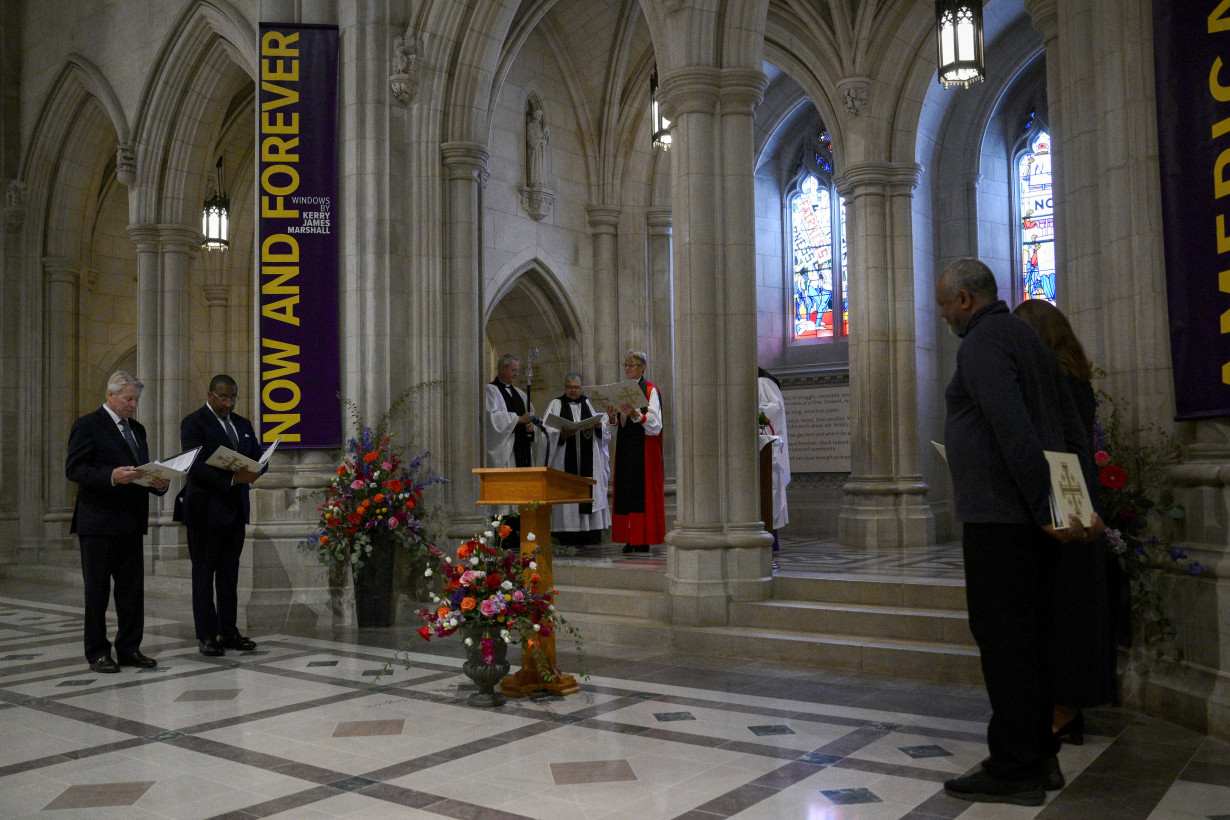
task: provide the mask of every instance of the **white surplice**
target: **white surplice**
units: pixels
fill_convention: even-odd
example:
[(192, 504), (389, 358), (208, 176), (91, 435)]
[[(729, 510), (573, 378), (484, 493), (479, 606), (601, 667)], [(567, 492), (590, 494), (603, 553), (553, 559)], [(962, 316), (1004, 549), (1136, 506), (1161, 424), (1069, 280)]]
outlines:
[[(552, 532), (584, 532), (609, 528), (611, 520), (608, 502), (608, 478), (609, 474), (608, 445), (609, 435), (600, 424), (594, 431), (574, 433), (580, 446), (590, 445), (592, 452), (594, 477), (592, 512), (582, 516), (579, 504), (557, 504), (552, 506)], [(547, 466), (564, 471), (565, 450), (560, 438), (560, 431), (547, 427), (550, 452)], [(572, 421), (581, 421), (580, 403), (560, 402), (559, 398), (554, 398), (547, 407), (547, 415), (554, 414)], [(591, 415), (598, 415), (592, 405), (586, 400)], [(602, 430), (601, 437), (595, 434)]]
[(774, 444), (772, 454), (772, 465), (773, 529), (777, 529), (788, 524), (788, 514), (786, 488), (791, 479), (786, 419), (783, 396), (779, 387), (770, 378), (758, 377), (759, 408), (768, 419), (772, 428), (770, 432), (780, 440), (780, 446)]

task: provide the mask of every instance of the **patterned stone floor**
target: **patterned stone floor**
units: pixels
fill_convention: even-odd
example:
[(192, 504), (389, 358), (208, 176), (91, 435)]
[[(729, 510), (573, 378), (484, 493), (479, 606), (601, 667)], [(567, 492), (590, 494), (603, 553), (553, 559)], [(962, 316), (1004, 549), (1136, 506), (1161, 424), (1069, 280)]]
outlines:
[[(405, 660), (378, 677), (412, 629), (322, 629), (256, 634), (257, 650), (208, 659), (196, 653), (187, 595), (147, 595), (145, 651), (160, 661), (156, 670), (92, 674), (80, 655), (80, 585), (0, 578), (0, 817), (85, 818), (319, 817), (610, 820), (793, 820), (1000, 819), (1230, 820), (1230, 749), (1225, 743), (1123, 709), (1090, 710), (1085, 745), (1064, 747), (1060, 760), (1069, 784), (1039, 809), (969, 804), (944, 796), (942, 780), (972, 769), (983, 756), (988, 705), (980, 689), (674, 654), (587, 645), (582, 689), (567, 698), (528, 699), (487, 710), (466, 706), (470, 683), (460, 673), (461, 646), (454, 640), (413, 645)], [(831, 546), (785, 543), (781, 556), (784, 573), (803, 566), (841, 573), (949, 573), (960, 559), (951, 546), (916, 555), (841, 557)], [(625, 559), (616, 550), (595, 560), (661, 561), (660, 553)], [(560, 665), (578, 673), (576, 656), (563, 650)]]

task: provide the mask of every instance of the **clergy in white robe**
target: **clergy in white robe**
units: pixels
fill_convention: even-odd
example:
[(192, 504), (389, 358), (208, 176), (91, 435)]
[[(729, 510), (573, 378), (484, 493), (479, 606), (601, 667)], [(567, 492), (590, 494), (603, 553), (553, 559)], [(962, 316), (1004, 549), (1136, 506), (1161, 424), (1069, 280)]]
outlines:
[(532, 445), (534, 434), (532, 410), (525, 393), (513, 385), (519, 374), (519, 360), (510, 354), (506, 354), (500, 358), (497, 378), (484, 387), (484, 439), (487, 467), (498, 468), (532, 466)]
[(780, 439), (780, 446), (774, 443), (772, 454), (772, 480), (773, 520), (771, 524), (773, 531), (788, 524), (788, 512), (786, 494), (786, 488), (791, 479), (786, 418), (782, 391), (776, 379), (764, 369), (760, 367), (758, 381), (759, 409), (769, 421), (769, 428), (763, 431)]
[[(600, 424), (588, 430), (573, 432), (547, 427), (549, 450), (547, 466), (565, 472), (594, 478), (593, 501), (589, 504), (557, 504), (552, 507), (552, 533), (564, 545), (599, 544), (602, 539), (602, 533), (611, 523), (608, 501), (608, 435)], [(547, 419), (553, 414), (569, 421), (579, 422), (598, 415), (591, 403), (583, 394), (582, 379), (579, 374), (571, 373), (565, 377), (564, 394), (551, 400), (547, 408)]]

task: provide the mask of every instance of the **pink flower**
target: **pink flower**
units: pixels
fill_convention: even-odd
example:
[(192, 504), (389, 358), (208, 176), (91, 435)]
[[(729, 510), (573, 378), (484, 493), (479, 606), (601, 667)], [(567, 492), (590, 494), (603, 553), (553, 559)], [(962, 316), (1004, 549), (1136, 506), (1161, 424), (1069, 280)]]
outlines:
[(1102, 466), (1106, 464), (1110, 461), (1110, 455), (1104, 450), (1099, 450), (1094, 455), (1095, 461), (1097, 465)]
[(350, 485), (352, 489), (360, 489), (364, 487), (364, 482), (360, 479), (355, 479)]
[(390, 470), (394, 467), (391, 462), (386, 461), (381, 463), (384, 470)]
[(391, 529), (395, 529), (398, 527), (399, 523), (398, 519), (395, 517), (390, 517), (387, 522), (388, 527)]
[(502, 601), (498, 601), (493, 598), (489, 598), (483, 600), (480, 606), (480, 610), (484, 616), (493, 616), (498, 614), (503, 610)]
[(513, 599), (518, 602), (524, 601), (524, 594), (521, 589), (517, 589), (513, 594)]

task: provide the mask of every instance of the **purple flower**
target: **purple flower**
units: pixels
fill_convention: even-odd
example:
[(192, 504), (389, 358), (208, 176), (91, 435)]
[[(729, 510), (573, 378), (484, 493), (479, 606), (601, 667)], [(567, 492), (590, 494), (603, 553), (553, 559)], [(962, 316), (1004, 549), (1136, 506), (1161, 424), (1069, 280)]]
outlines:
[(1187, 558), (1185, 551), (1177, 547), (1172, 547), (1169, 551), (1169, 556), (1171, 560), (1176, 562)]
[(1116, 554), (1122, 554), (1126, 547), (1126, 545), (1119, 530), (1111, 528), (1106, 530), (1106, 537), (1108, 546), (1111, 551)]
[(1205, 571), (1202, 565), (1195, 561), (1191, 561), (1188, 568), (1192, 575), (1200, 575)]

